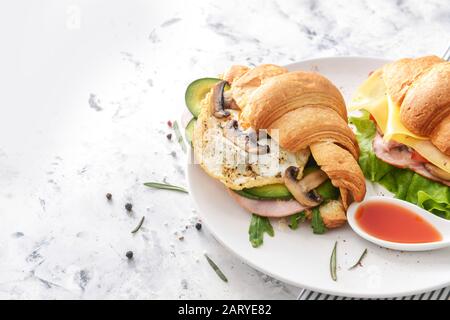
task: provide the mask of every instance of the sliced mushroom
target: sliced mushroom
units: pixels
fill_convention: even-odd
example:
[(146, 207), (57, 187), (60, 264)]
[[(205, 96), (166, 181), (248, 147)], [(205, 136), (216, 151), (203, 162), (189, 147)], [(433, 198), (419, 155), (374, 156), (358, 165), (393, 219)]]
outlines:
[(224, 89), (227, 84), (227, 82), (225, 81), (221, 81), (213, 87), (212, 98), (212, 106), (213, 110), (212, 111), (213, 115), (217, 118), (225, 118), (229, 116), (230, 112), (224, 109)]
[(232, 96), (232, 94), (231, 90), (227, 90), (229, 91), (224, 91), (223, 95), (224, 99), (224, 109), (227, 109), (240, 110), (239, 106), (237, 104)]
[(237, 120), (232, 120), (228, 122), (224, 132), (225, 137), (231, 141), (236, 145), (242, 148), (249, 153), (262, 155), (270, 152), (270, 148), (269, 145), (260, 145), (257, 141), (256, 132), (250, 132), (247, 134), (239, 128), (239, 124)]
[(317, 170), (312, 172), (305, 176), (301, 180), (297, 180), (298, 175), (300, 170), (297, 167), (291, 166), (286, 169), (284, 176), (284, 183), (288, 189), (299, 203), (307, 207), (314, 207), (320, 204), (323, 200), (322, 197), (313, 189), (320, 185), (328, 179), (326, 173), (321, 170)]
[(446, 181), (449, 181), (450, 179), (450, 173), (449, 173), (434, 165), (429, 163), (425, 163), (424, 165), (427, 170), (432, 174), (437, 177)]

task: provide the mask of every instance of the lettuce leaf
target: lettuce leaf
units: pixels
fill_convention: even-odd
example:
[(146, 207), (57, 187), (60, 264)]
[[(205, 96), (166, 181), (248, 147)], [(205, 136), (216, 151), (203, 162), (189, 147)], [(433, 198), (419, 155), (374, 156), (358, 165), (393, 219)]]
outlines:
[(378, 159), (373, 150), (372, 143), (376, 133), (376, 127), (374, 122), (370, 118), (370, 114), (364, 110), (360, 117), (351, 117), (348, 121), (356, 127), (356, 136), (359, 144), (360, 152), (359, 164), (366, 178), (373, 182), (379, 183), (395, 195), (395, 197), (415, 204), (435, 214), (450, 220), (450, 188), (445, 185), (430, 180), (408, 169), (403, 169), (397, 168)]

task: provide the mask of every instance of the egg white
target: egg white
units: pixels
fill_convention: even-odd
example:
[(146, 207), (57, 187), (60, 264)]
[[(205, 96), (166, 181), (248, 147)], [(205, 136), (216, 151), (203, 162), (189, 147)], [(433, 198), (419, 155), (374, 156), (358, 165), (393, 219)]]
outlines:
[[(210, 95), (207, 96), (202, 103), (202, 108), (194, 130), (193, 141), (195, 159), (209, 175), (225, 184), (228, 187), (235, 190), (283, 182), (283, 174), (287, 167), (292, 166), (299, 167), (301, 173), (310, 155), (309, 149), (303, 150), (294, 154), (282, 149), (277, 143), (276, 132), (270, 132), (271, 138), (261, 139), (257, 142), (261, 145), (269, 145), (270, 152), (258, 155), (249, 153), (225, 136), (225, 131), (231, 120), (237, 120), (239, 123), (239, 116), (240, 112), (235, 110), (229, 110), (231, 115), (224, 119), (218, 119), (211, 114)], [(245, 131), (253, 130), (250, 128)]]

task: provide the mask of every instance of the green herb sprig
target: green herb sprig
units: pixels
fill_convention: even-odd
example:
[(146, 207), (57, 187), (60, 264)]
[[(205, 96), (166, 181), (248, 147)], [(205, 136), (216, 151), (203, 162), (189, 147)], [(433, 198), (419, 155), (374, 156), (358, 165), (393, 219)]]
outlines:
[(139, 231), (142, 226), (145, 219), (145, 215), (144, 217), (143, 215), (139, 223), (131, 232), (133, 234)]
[(367, 247), (363, 252), (358, 260), (353, 266), (348, 269), (349, 270), (351, 270), (359, 266), (362, 266), (362, 261), (367, 254), (368, 250), (367, 249)]
[(228, 280), (227, 278), (220, 269), (210, 257), (205, 253), (204, 255), (209, 264), (221, 280), (225, 282), (228, 282)]
[(334, 246), (330, 259), (330, 274), (333, 281), (337, 281), (337, 273), (336, 268), (337, 270), (337, 264), (336, 260), (337, 260), (336, 256), (337, 248), (337, 242), (336, 240)]
[(177, 122), (178, 121), (174, 121), (173, 125), (173, 129), (175, 133), (177, 140), (181, 147), (184, 153), (188, 152), (187, 151), (186, 145), (184, 141), (183, 137), (180, 131), (179, 126)]
[(162, 189), (176, 191), (185, 193), (189, 193), (188, 192), (185, 188), (169, 184), (165, 183), (151, 182), (147, 182), (143, 184), (148, 187), (158, 189)]

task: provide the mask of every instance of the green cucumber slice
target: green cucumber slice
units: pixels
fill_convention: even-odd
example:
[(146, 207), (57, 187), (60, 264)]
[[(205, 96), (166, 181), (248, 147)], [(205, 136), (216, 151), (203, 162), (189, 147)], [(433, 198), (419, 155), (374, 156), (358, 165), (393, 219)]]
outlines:
[(197, 120), (195, 119), (197, 118), (192, 118), (187, 125), (185, 129), (185, 137), (188, 143), (192, 146), (192, 141), (194, 129)]
[(246, 193), (247, 193), (260, 198), (271, 199), (281, 199), (286, 200), (291, 199), (294, 197), (292, 195), (284, 184), (269, 184), (271, 185), (267, 185), (245, 189), (244, 189)]
[(241, 190), (233, 190), (238, 194), (247, 198), (257, 200), (276, 200), (274, 199), (283, 200), (289, 200), (293, 198), (292, 194), (289, 191), (284, 184), (273, 184), (257, 187), (249, 188)]
[(223, 80), (216, 78), (202, 78), (196, 80), (189, 84), (186, 90), (185, 97), (185, 102), (187, 107), (194, 117), (197, 118), (200, 113), (201, 109), (201, 102), (209, 91), (210, 91), (213, 86)]
[(333, 186), (330, 179), (328, 179), (318, 187), (315, 189), (318, 194), (322, 196), (323, 199), (328, 200), (337, 200), (339, 197), (339, 193), (340, 195), (339, 189)]

